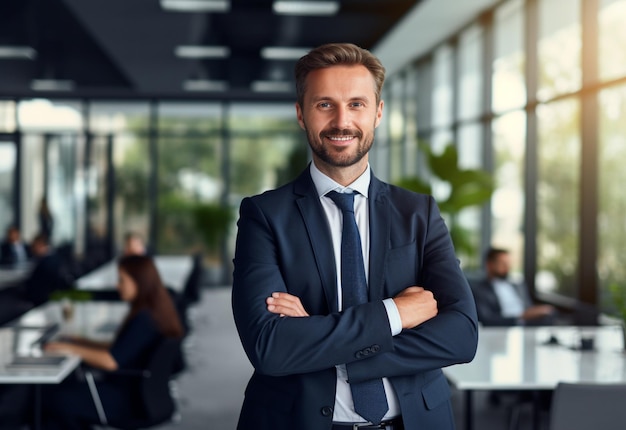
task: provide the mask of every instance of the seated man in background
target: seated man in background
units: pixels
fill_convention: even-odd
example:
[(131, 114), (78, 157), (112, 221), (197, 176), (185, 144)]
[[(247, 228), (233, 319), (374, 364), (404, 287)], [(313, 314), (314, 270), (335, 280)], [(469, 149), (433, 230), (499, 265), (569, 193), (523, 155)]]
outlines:
[(51, 247), (45, 234), (40, 233), (32, 241), (31, 247), (34, 265), (33, 271), (24, 283), (22, 292), (25, 299), (35, 305), (38, 305), (48, 300), (51, 293), (55, 291), (70, 288), (73, 280), (62, 260)]
[(26, 243), (21, 238), (20, 230), (15, 226), (12, 225), (7, 228), (5, 238), (0, 246), (0, 264), (5, 264), (10, 265), (28, 262), (30, 256), (30, 250)]
[(557, 312), (553, 306), (545, 304), (534, 305), (525, 284), (512, 282), (509, 278), (509, 273), (511, 264), (509, 252), (505, 249), (489, 248), (485, 255), (485, 277), (476, 281), (470, 281), (477, 309), (479, 322), (486, 326), (538, 325), (551, 325)]

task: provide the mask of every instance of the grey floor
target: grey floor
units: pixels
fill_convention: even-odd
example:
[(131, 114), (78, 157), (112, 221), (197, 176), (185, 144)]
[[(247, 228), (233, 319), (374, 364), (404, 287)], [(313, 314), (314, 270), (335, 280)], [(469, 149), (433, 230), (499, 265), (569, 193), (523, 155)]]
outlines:
[[(211, 288), (203, 290), (201, 301), (190, 310), (193, 331), (185, 345), (189, 367), (177, 380), (174, 385), (178, 396), (179, 414), (175, 421), (161, 427), (157, 430), (203, 430), (208, 429), (231, 430), (235, 429), (240, 406), (242, 402), (244, 389), (252, 369), (241, 347), (232, 318), (230, 303), (230, 288)], [(496, 430), (507, 429), (510, 409), (506, 406), (493, 407), (487, 402), (487, 393), (477, 392), (474, 397), (474, 430)], [(463, 418), (463, 394), (453, 389), (453, 405), (456, 417), (458, 430), (464, 430)], [(532, 417), (530, 405), (520, 407), (518, 430), (532, 429)], [(547, 416), (542, 415), (541, 430), (547, 429)]]

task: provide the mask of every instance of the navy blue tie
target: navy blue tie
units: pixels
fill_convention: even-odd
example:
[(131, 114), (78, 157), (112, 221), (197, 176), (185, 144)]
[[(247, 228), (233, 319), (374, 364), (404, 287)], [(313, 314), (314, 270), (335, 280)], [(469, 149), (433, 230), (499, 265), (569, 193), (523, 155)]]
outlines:
[[(360, 237), (354, 214), (354, 194), (340, 193), (332, 191), (326, 195), (332, 199), (342, 212), (343, 220), (341, 247), (341, 276), (343, 309), (363, 303), (368, 302), (367, 285)], [(379, 378), (350, 384), (356, 413), (374, 424), (379, 424), (387, 411), (388, 407), (382, 379)], [(347, 364), (348, 374), (350, 365)]]

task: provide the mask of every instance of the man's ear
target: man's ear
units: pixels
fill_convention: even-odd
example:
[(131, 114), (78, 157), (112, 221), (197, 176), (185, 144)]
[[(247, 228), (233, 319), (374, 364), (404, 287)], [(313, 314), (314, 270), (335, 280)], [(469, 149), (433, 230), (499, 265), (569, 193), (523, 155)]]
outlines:
[(385, 102), (381, 100), (377, 108), (376, 118), (374, 127), (377, 128), (379, 125), (382, 118), (384, 103)]
[(303, 118), (303, 114), (301, 105), (297, 102), (296, 101), (295, 107), (296, 109), (297, 119), (300, 126), (303, 130), (306, 130), (305, 123)]

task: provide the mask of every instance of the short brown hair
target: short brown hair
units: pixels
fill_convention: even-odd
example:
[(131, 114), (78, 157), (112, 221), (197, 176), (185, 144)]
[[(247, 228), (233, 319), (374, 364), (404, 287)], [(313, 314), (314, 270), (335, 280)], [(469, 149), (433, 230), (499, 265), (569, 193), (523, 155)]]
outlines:
[(378, 103), (381, 98), (381, 93), (385, 77), (385, 69), (379, 59), (367, 50), (350, 43), (330, 43), (318, 47), (312, 50), (306, 55), (300, 58), (295, 67), (296, 92), (298, 105), (302, 106), (305, 92), (306, 92), (306, 79), (309, 73), (315, 70), (340, 65), (362, 65), (368, 69), (374, 78), (375, 86), (376, 102)]

